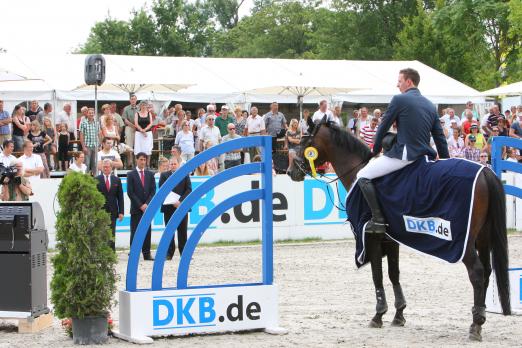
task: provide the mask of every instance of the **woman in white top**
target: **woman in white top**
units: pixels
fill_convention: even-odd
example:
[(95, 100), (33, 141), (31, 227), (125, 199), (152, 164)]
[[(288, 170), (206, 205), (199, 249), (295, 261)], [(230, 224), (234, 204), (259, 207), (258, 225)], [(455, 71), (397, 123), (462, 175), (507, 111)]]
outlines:
[(151, 129), (153, 125), (152, 117), (148, 109), (148, 103), (142, 101), (139, 107), (139, 111), (135, 114), (135, 118), (134, 122), (136, 130), (135, 136), (134, 151), (135, 154), (142, 152), (148, 155), (148, 161), (147, 165), (150, 165), (150, 155), (152, 154), (153, 144), (153, 137)]
[(74, 159), (73, 163), (69, 166), (69, 171), (79, 172), (83, 174), (87, 173), (87, 167), (85, 163), (84, 164), (85, 158), (85, 156), (83, 152), (78, 152), (74, 154)]
[(448, 148), (451, 159), (455, 157), (460, 158), (465, 157), (463, 156), (464, 144), (464, 140), (460, 135), (460, 131), (458, 128), (452, 130), (452, 134), (447, 140)]
[(101, 139), (106, 138), (112, 139), (115, 146), (117, 146), (118, 142), (120, 141), (119, 128), (115, 121), (114, 117), (111, 111), (111, 108), (109, 104), (106, 104), (101, 107), (104, 113), (101, 118), (101, 124), (100, 137)]
[(194, 132), (195, 149), (198, 153), (204, 149), (201, 148), (199, 140), (201, 128), (206, 125), (205, 124), (205, 117), (204, 119), (205, 114), (205, 110), (201, 107), (198, 111), (198, 115), (196, 119), (192, 128), (193, 134)]
[(181, 121), (181, 130), (177, 134), (175, 140), (175, 145), (179, 145), (181, 149), (181, 158), (186, 162), (187, 162), (194, 157), (195, 150), (194, 145), (194, 137), (193, 133), (190, 129), (190, 123), (186, 120)]

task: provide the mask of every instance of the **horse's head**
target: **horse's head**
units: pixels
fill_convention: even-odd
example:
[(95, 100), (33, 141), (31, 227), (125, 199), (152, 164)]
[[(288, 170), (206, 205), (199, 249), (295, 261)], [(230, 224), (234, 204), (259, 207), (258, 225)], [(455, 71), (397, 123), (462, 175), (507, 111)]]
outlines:
[(303, 137), (300, 144), (298, 153), (292, 164), (288, 174), (293, 181), (303, 181), (307, 174), (315, 176), (315, 169), (328, 161), (328, 153), (329, 133), (328, 131), (329, 123), (325, 115), (322, 120), (315, 122), (313, 128), (309, 129), (310, 135)]

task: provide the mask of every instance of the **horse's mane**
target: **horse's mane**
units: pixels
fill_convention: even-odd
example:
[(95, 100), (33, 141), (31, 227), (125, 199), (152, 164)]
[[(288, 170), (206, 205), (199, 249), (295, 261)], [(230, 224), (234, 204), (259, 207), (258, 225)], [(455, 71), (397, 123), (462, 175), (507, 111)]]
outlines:
[(341, 128), (334, 122), (330, 122), (326, 125), (330, 130), (331, 140), (333, 144), (339, 147), (345, 149), (349, 153), (353, 153), (359, 156), (363, 161), (369, 160), (371, 151), (367, 145), (351, 133)]

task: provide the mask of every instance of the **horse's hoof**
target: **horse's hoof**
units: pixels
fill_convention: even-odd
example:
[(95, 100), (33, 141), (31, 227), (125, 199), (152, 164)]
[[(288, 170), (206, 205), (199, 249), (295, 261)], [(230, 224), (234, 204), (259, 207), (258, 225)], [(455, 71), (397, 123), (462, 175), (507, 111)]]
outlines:
[(469, 331), (469, 339), (472, 341), (476, 341), (480, 342), (482, 341), (481, 330), (481, 326), (480, 326), (476, 324), (472, 324)]
[(393, 320), (391, 324), (391, 326), (398, 327), (403, 327), (405, 325), (406, 321), (404, 318), (405, 317), (398, 317), (396, 316)]
[(369, 327), (372, 328), (382, 328), (383, 324), (382, 320), (375, 321), (377, 320), (373, 319), (372, 319), (369, 324)]
[(377, 313), (371, 320), (369, 324), (369, 327), (372, 328), (382, 328), (383, 324), (382, 317), (384, 314), (385, 313)]

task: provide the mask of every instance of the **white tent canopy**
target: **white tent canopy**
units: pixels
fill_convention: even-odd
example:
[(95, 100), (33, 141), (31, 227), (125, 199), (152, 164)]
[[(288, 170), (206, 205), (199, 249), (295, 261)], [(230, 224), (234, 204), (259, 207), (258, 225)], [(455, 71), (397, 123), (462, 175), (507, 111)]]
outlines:
[[(106, 84), (99, 87), (98, 100), (128, 100), (128, 93), (113, 87), (113, 83), (131, 83), (164, 86), (188, 87), (175, 92), (170, 88), (149, 88), (137, 93), (139, 99), (162, 101), (172, 100), (190, 102), (262, 103), (276, 101), (283, 103), (296, 103), (296, 95), (262, 89), (282, 85), (284, 81), (300, 80), (307, 87), (330, 87), (331, 101), (344, 101), (360, 103), (388, 103), (394, 94), (400, 93), (396, 87), (398, 71), (403, 68), (410, 67), (417, 69), (421, 76), (420, 88), (422, 93), (436, 104), (463, 104), (469, 100), (479, 103), (485, 102), (483, 94), (417, 61), (371, 61), (271, 59), (215, 58), (128, 56), (104, 55), (106, 62)], [(94, 91), (81, 88), (84, 84), (84, 67), (85, 55), (29, 55), (20, 57), (9, 54), (0, 54), (0, 70), (10, 71), (28, 78), (40, 79), (44, 81), (7, 82), (0, 84), (0, 98), (15, 100), (48, 100), (54, 98), (58, 100), (94, 100)], [(323, 96), (312, 93), (304, 97), (306, 103), (319, 101)]]
[(522, 81), (518, 82), (503, 86), (492, 89), (482, 92), (483, 97), (484, 96), (513, 96), (522, 95)]

